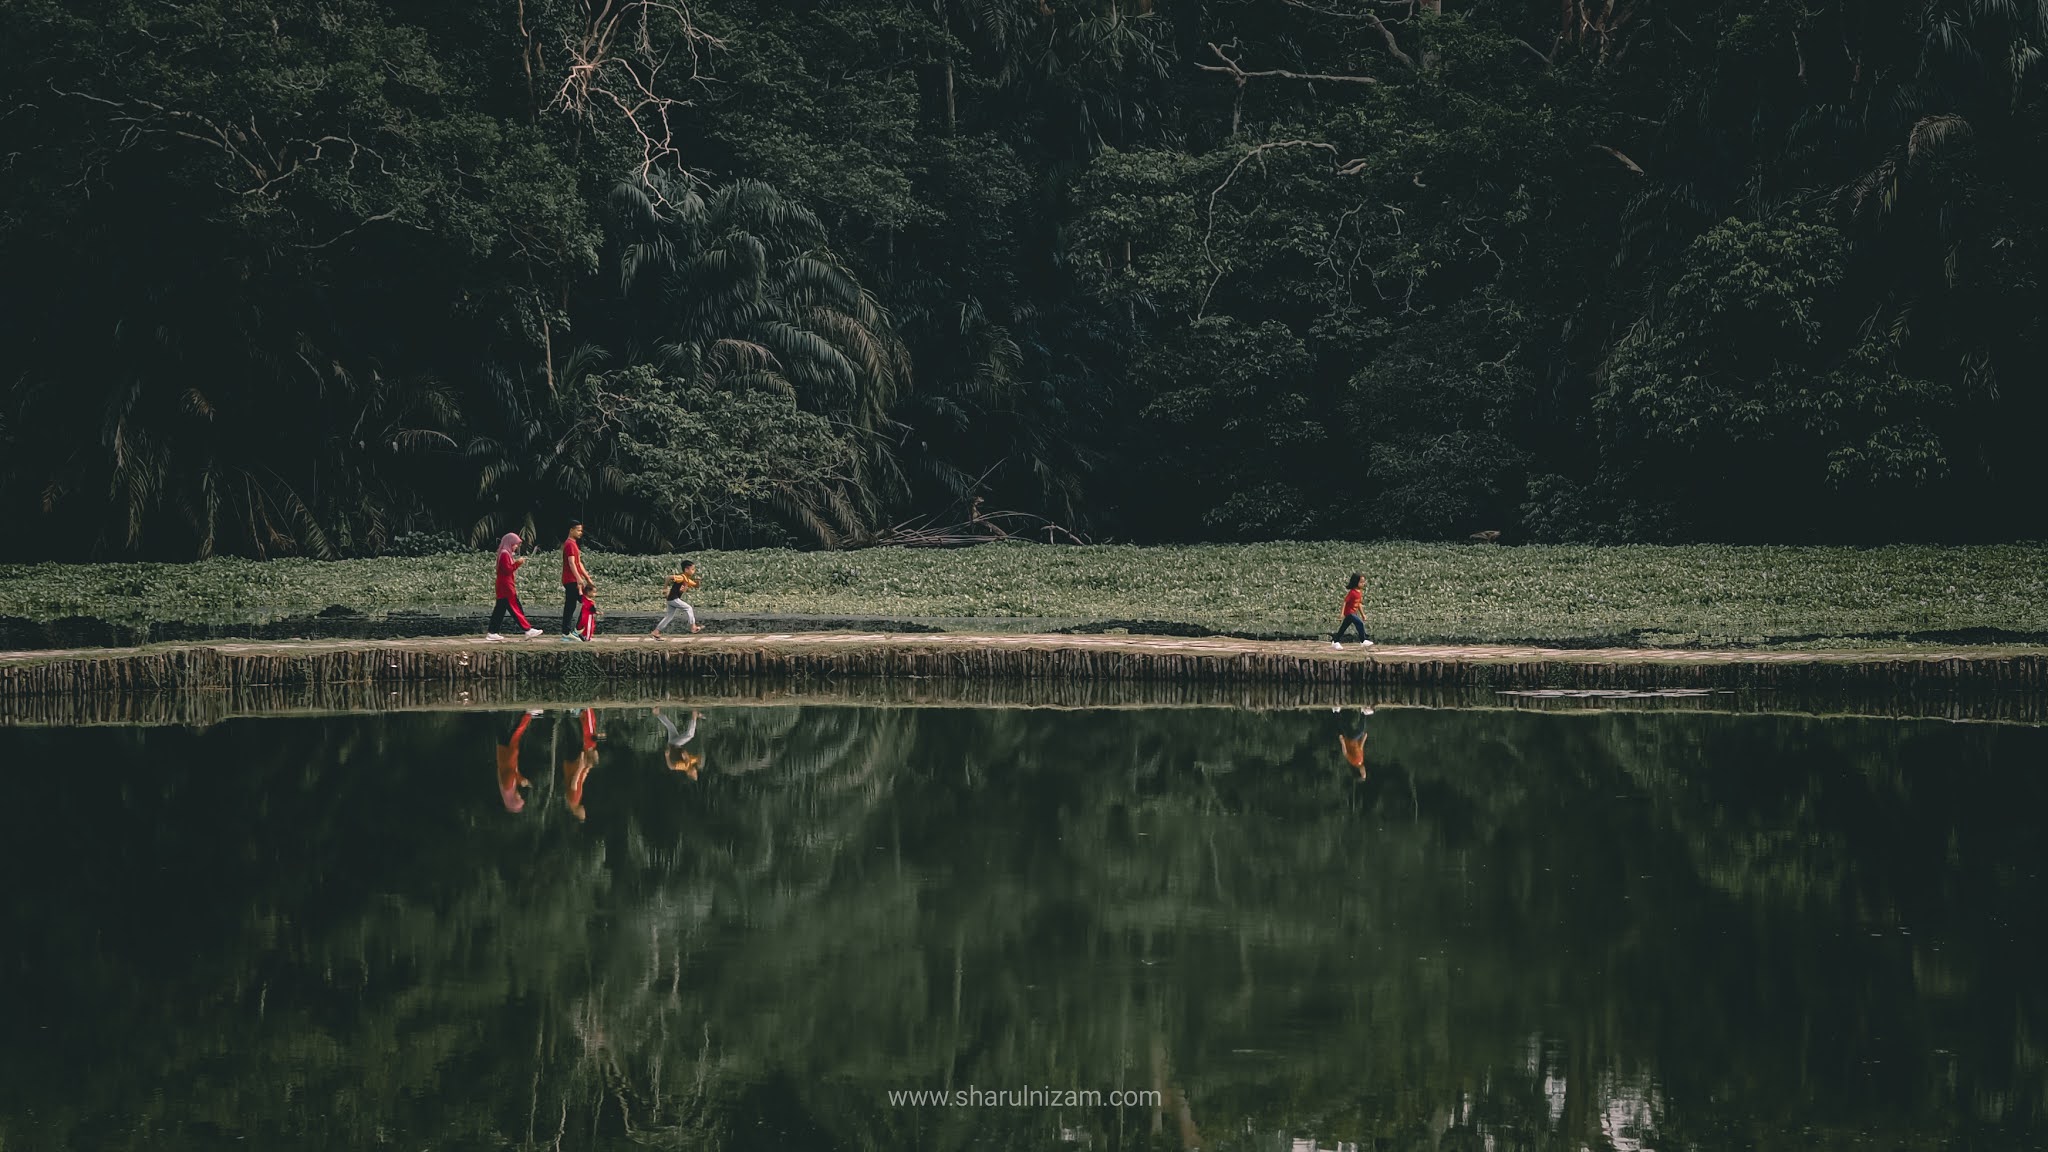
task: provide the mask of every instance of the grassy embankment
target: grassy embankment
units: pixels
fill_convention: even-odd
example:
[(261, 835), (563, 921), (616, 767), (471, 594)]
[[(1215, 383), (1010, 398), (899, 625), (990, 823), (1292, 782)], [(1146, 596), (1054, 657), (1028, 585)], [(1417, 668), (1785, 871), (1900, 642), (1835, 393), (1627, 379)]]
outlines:
[[(1368, 616), (1383, 641), (1421, 641), (1843, 646), (2048, 638), (2048, 545), (1876, 549), (1753, 547), (1503, 547), (1403, 544), (1285, 543), (1154, 548), (994, 545), (966, 550), (878, 550), (844, 553), (765, 551), (697, 554), (704, 586), (693, 602), (709, 614), (1008, 619), (1056, 625), (1159, 622), (1248, 636), (1307, 636), (1329, 629), (1348, 572), (1366, 572)], [(337, 605), (375, 615), (403, 608), (489, 610), (491, 581), (488, 554), (330, 562), (213, 560), (196, 564), (0, 565), (0, 614), (46, 620), (72, 615), (136, 622), (309, 615)], [(591, 553), (587, 557), (608, 611), (655, 611), (674, 557)], [(543, 552), (521, 574), (528, 607), (545, 622), (558, 610), (557, 556)]]

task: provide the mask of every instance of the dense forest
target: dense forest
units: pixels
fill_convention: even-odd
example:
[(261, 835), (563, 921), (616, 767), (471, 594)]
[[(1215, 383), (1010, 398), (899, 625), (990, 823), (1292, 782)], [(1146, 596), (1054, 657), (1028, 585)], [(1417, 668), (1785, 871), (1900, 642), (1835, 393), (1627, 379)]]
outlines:
[(9, 0), (0, 11), (0, 500), (13, 556), (353, 555), (476, 542), (584, 516), (597, 543), (618, 548), (872, 543), (906, 520), (962, 521), (972, 500), (1048, 518), (1096, 540), (1439, 539), (1496, 529), (1508, 540), (2004, 540), (2048, 529), (2036, 488), (2044, 391), (2048, 0), (100, 0)]

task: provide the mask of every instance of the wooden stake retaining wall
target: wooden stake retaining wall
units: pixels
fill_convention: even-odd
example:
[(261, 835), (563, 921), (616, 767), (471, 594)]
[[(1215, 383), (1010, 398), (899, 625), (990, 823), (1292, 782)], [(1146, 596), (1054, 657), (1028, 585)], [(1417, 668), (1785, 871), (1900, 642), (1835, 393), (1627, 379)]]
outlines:
[(619, 683), (674, 690), (717, 683), (832, 683), (846, 681), (1063, 686), (1052, 691), (1085, 706), (1085, 686), (1146, 684), (1166, 689), (1240, 690), (1263, 696), (1342, 698), (1424, 688), (1466, 693), (1524, 689), (1709, 689), (1778, 693), (1803, 700), (1965, 696), (2006, 702), (1991, 709), (2003, 718), (2038, 720), (2048, 711), (2048, 652), (2018, 650), (1930, 654), (1794, 653), (1400, 648), (1336, 653), (1304, 645), (1125, 637), (820, 636), (763, 638), (705, 637), (682, 643), (611, 642), (585, 646), (548, 642), (491, 644), (468, 640), (246, 642), (0, 656), (0, 713), (22, 716), (58, 699), (212, 691), (283, 698), (371, 701), (416, 687), (568, 698), (594, 698)]

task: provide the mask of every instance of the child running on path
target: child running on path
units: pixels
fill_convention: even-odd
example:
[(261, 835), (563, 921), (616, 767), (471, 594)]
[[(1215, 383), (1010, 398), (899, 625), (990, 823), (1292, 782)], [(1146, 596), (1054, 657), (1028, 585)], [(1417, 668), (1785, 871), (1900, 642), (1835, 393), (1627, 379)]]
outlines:
[(1339, 629), (1332, 636), (1332, 648), (1341, 649), (1343, 639), (1349, 630), (1355, 625), (1359, 638), (1361, 647), (1373, 646), (1375, 642), (1367, 635), (1362, 608), (1363, 596), (1362, 590), (1363, 576), (1362, 572), (1354, 572), (1351, 576), (1343, 603), (1342, 618)]
[(692, 634), (703, 630), (696, 620), (692, 606), (683, 600), (684, 593), (701, 585), (694, 577), (695, 561), (686, 559), (681, 565), (679, 573), (671, 577), (665, 596), (667, 610), (649, 634), (654, 638), (660, 638), (664, 629), (679, 615), (684, 616)]
[(526, 561), (515, 554), (523, 541), (517, 533), (507, 533), (501, 539), (497, 553), (495, 585), (496, 604), (487, 629), (486, 639), (495, 641), (504, 639), (499, 630), (508, 612), (529, 639), (542, 635), (542, 630), (533, 627), (523, 612), (516, 590), (515, 572)]

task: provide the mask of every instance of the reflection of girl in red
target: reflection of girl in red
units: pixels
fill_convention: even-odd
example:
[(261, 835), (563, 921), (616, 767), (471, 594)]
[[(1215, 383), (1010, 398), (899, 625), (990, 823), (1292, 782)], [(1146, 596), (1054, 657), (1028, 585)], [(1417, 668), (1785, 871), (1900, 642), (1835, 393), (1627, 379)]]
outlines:
[(1347, 763), (1355, 770), (1360, 781), (1367, 779), (1364, 756), (1367, 733), (1366, 718), (1373, 714), (1372, 708), (1360, 707), (1349, 734), (1339, 733), (1340, 748)]
[(533, 717), (540, 714), (536, 711), (521, 714), (507, 739), (496, 747), (496, 773), (498, 789), (507, 812), (517, 813), (523, 810), (525, 799), (518, 789), (531, 783), (518, 770), (519, 744)]
[(582, 821), (587, 817), (582, 801), (584, 788), (589, 774), (598, 761), (596, 718), (594, 709), (582, 709), (581, 713), (582, 747), (579, 755), (562, 763), (566, 807), (577, 820)]

